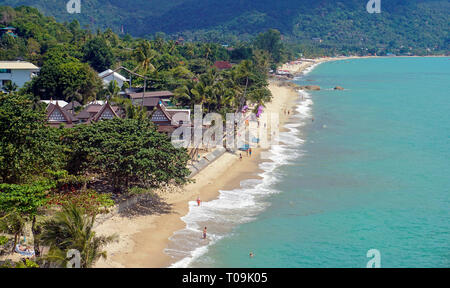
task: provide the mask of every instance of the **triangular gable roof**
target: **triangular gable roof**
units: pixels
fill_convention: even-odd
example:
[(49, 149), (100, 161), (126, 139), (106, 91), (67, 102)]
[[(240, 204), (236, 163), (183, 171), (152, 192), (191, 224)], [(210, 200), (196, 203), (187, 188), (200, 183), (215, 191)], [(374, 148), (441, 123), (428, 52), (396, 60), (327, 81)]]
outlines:
[[(167, 110), (160, 100), (157, 106), (156, 105), (157, 110), (153, 113), (152, 117), (152, 121), (157, 122), (171, 122), (172, 120), (172, 115), (165, 110)], [(166, 118), (166, 120), (160, 120), (155, 118), (155, 116), (160, 115), (158, 112), (162, 113), (162, 116)]]
[[(75, 117), (62, 108), (60, 107), (58, 103), (55, 104), (49, 104), (49, 106), (47, 108), (47, 119), (50, 123), (51, 121), (58, 122), (67, 122), (67, 124), (71, 124), (75, 121), (76, 123), (77, 119)], [(52, 120), (51, 117), (56, 113), (58, 113), (60, 118), (61, 116), (65, 119), (56, 120)]]
[(108, 102), (101, 108), (101, 110), (93, 117), (92, 121), (94, 121), (96, 122), (102, 119), (103, 114), (108, 112), (109, 110), (113, 118), (119, 118), (119, 116), (117, 114)]
[(100, 78), (104, 79), (105, 78), (110, 77), (108, 76), (113, 76), (113, 78), (117, 78), (117, 79), (125, 82), (129, 80), (125, 78), (125, 77), (118, 73), (113, 71), (114, 70), (108, 69), (98, 74)]

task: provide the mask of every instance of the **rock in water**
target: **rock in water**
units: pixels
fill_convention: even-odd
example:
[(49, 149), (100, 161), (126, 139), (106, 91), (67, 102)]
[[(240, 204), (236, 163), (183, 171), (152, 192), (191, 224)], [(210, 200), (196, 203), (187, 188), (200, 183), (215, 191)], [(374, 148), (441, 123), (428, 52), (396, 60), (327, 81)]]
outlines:
[(307, 85), (305, 86), (301, 86), (300, 89), (305, 90), (310, 90), (317, 91), (321, 90), (320, 86), (314, 85)]

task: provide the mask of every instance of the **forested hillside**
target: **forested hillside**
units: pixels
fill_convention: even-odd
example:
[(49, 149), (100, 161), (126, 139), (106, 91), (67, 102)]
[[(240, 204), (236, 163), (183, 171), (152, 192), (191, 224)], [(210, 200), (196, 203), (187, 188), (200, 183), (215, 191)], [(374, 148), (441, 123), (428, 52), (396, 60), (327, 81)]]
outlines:
[(382, 14), (369, 14), (366, 10), (367, 0), (256, 0), (140, 0), (121, 1), (117, 0), (83, 0), (81, 14), (70, 14), (65, 10), (67, 1), (57, 0), (0, 0), (0, 5), (29, 5), (37, 8), (46, 15), (51, 15), (59, 21), (69, 21), (76, 19), (83, 25), (88, 25), (92, 28), (99, 28), (103, 30), (109, 28), (118, 33), (122, 32), (141, 37), (150, 37), (157, 32), (163, 32), (173, 39), (182, 36), (188, 40), (221, 42), (229, 44), (241, 40), (249, 40), (252, 36), (271, 28), (279, 29), (288, 41), (321, 48), (331, 53), (334, 51), (348, 53), (362, 50), (380, 54), (387, 53), (408, 54), (441, 53), (449, 50), (449, 28), (450, 2), (446, 0), (418, 0), (410, 1), (398, 0), (382, 1)]

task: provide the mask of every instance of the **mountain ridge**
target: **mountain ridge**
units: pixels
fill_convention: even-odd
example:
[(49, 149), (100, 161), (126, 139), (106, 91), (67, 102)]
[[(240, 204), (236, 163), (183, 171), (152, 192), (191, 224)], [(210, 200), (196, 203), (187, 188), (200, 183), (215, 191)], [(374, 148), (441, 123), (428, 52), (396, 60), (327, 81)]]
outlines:
[(55, 17), (59, 21), (67, 21), (78, 20), (81, 24), (104, 30), (109, 28), (118, 33), (123, 31), (137, 37), (149, 37), (158, 32), (163, 32), (174, 38), (181, 36), (189, 40), (202, 41), (230, 42), (240, 40), (247, 40), (259, 33), (271, 28), (278, 29), (290, 42), (307, 43), (328, 48), (358, 47), (367, 48), (394, 46), (398, 49), (409, 47), (424, 49), (449, 50), (449, 26), (450, 2), (441, 0), (424, 0), (408, 1), (400, 0), (382, 1), (381, 14), (369, 14), (366, 10), (367, 0), (341, 0), (336, 1), (316, 0), (260, 0), (256, 1), (244, 0), (174, 0), (170, 1), (154, 0), (134, 0), (125, 2), (117, 0), (82, 0), (82, 13), (70, 15), (66, 10), (65, 6), (68, 1), (46, 0), (45, 2), (36, 0), (0, 0), (0, 5), (8, 5), (12, 6), (27, 5), (37, 8), (46, 15)]

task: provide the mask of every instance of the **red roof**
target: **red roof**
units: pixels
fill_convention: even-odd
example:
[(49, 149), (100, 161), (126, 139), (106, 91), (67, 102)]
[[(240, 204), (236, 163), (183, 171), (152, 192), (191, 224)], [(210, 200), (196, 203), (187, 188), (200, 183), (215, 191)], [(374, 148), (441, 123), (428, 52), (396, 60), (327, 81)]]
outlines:
[(232, 67), (231, 63), (230, 63), (227, 61), (217, 61), (214, 63), (214, 67), (218, 68), (220, 70), (231, 69)]

